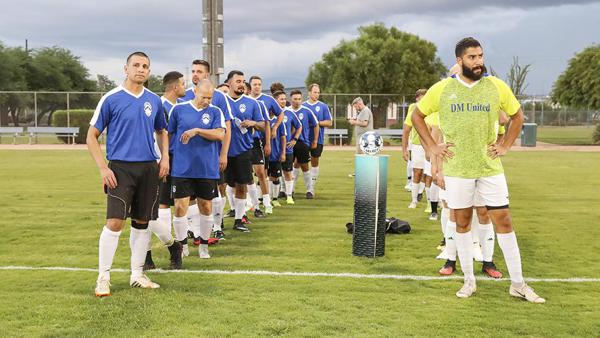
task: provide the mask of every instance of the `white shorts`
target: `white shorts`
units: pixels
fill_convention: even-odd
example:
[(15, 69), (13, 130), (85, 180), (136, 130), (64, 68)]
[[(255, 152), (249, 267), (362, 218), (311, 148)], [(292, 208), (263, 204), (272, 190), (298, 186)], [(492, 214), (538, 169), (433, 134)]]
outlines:
[(424, 174), (428, 176), (432, 177), (431, 168), (431, 162), (426, 160), (425, 159), (424, 168)]
[(495, 176), (476, 178), (478, 179), (469, 179), (445, 176), (446, 194), (448, 206), (452, 209), (462, 209), (477, 206), (500, 207), (509, 205), (509, 197), (505, 174), (500, 174)]
[(425, 153), (424, 148), (420, 145), (412, 144), (411, 153), (411, 158), (413, 169), (424, 169), (425, 161)]
[(446, 190), (439, 188), (439, 200), (442, 201), (447, 201), (447, 195)]

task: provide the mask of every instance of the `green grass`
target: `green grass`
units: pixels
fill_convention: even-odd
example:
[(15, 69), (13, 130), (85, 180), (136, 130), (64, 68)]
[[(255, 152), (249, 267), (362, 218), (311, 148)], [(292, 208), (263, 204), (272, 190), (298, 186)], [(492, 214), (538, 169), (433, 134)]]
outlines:
[[(593, 336), (598, 334), (600, 319), (600, 287), (598, 283), (531, 283), (549, 302), (535, 306), (508, 296), (508, 282), (481, 281), (475, 298), (460, 301), (453, 294), (461, 285), (460, 280), (410, 281), (321, 277), (282, 277), (266, 276), (148, 273), (163, 286), (160, 290), (129, 289), (127, 273), (113, 272), (113, 297), (97, 300), (93, 295), (95, 272), (29, 271), (0, 270), (0, 336), (261, 336), (537, 336)], [(311, 272), (345, 272), (375, 274), (435, 275), (442, 262), (433, 259), (438, 252), (435, 247), (441, 237), (439, 222), (428, 222), (422, 209), (408, 210), (409, 194), (403, 191), (405, 169), (399, 152), (392, 152), (388, 193), (388, 214), (409, 221), (413, 228), (412, 234), (387, 236), (386, 256), (378, 259), (355, 258), (351, 254), (351, 236), (345, 233), (344, 224), (352, 219), (353, 181), (346, 175), (352, 171), (352, 152), (325, 151), (315, 201), (298, 198), (295, 206), (276, 208), (274, 217), (253, 222), (250, 234), (232, 233), (230, 219), (226, 219), (227, 241), (211, 249), (211, 261), (190, 257), (183, 262), (187, 269), (257, 270)], [(2, 243), (0, 247), (0, 265), (57, 266), (95, 268), (97, 264), (97, 242), (106, 211), (98, 171), (86, 151), (7, 151), (0, 151), (0, 199)], [(600, 250), (597, 204), (598, 179), (595, 174), (600, 160), (600, 153), (514, 152), (504, 159), (511, 195), (511, 205), (522, 255), (525, 276), (543, 278), (600, 277), (600, 264), (595, 256)], [(129, 268), (128, 230), (121, 237), (114, 268)], [(154, 238), (154, 259), (161, 268), (168, 265), (167, 253)], [(501, 270), (507, 271), (497, 247), (496, 260)], [(578, 175), (572, 175), (573, 162), (578, 164)]]
[(537, 137), (538, 141), (549, 143), (564, 145), (588, 145), (592, 144), (592, 137), (595, 127), (593, 126), (581, 126), (559, 127), (554, 127), (549, 126), (545, 127), (537, 127)]

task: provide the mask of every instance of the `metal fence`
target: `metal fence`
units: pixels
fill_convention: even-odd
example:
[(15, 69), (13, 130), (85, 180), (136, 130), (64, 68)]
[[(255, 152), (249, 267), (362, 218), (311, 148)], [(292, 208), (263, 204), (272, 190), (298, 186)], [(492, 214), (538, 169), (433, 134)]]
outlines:
[[(69, 127), (73, 126), (72, 111), (76, 109), (86, 109), (93, 110), (104, 93), (98, 92), (4, 91), (0, 91), (0, 127), (13, 126), (52, 126), (54, 112), (61, 110), (66, 111), (66, 121), (61, 120), (61, 126)], [(401, 128), (410, 104), (414, 102), (414, 94), (379, 94), (357, 93), (338, 93), (334, 94), (324, 93), (320, 96), (322, 101), (329, 105), (334, 121), (334, 128), (345, 128), (349, 125), (345, 119), (356, 115), (351, 103), (354, 98), (360, 96), (373, 112), (375, 128)], [(534, 122), (541, 126), (588, 126), (600, 122), (600, 111), (589, 109), (575, 109), (554, 104), (548, 96), (524, 96), (519, 98), (528, 122)]]

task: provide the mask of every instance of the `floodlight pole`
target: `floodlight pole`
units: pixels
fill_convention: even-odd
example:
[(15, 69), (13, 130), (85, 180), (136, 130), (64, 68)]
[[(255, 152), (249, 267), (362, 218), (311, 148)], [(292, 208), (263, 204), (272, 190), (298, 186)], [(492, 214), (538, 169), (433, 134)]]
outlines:
[(203, 43), (202, 47), (203, 51), (203, 57), (211, 66), (210, 77), (214, 84), (219, 84), (219, 75), (224, 73), (224, 57), (223, 52), (224, 48), (223, 27), (223, 0), (203, 0)]

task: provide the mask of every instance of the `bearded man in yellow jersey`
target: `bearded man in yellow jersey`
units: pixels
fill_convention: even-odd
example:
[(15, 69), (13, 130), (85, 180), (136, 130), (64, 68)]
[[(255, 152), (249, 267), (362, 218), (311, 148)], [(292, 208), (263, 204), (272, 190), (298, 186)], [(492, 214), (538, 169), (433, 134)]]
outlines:
[[(457, 227), (456, 240), (457, 251), (464, 275), (464, 286), (455, 294), (461, 298), (469, 298), (476, 290), (476, 283), (473, 270), (472, 236), (470, 232), (470, 226), (476, 195), (480, 197), (485, 204), (496, 230), (498, 243), (503, 253), (511, 281), (509, 292), (511, 296), (522, 298), (533, 303), (545, 303), (544, 299), (537, 295), (532, 288), (525, 283), (522, 273), (520, 253), (513, 227), (509, 209), (508, 189), (500, 157), (506, 154), (520, 133), (524, 118), (520, 105), (511, 90), (501, 79), (485, 74), (483, 50), (480, 43), (476, 39), (469, 37), (458, 42), (455, 49), (457, 63), (463, 68), (461, 74), (444, 79), (433, 85), (419, 102), (415, 111), (412, 115), (412, 122), (421, 139), (423, 145), (432, 156), (438, 156), (447, 161), (444, 165), (444, 181), (441, 188), (446, 190), (448, 206), (455, 211)], [(440, 129), (445, 143), (437, 144), (432, 137), (424, 119), (435, 112), (439, 112)], [(500, 143), (496, 143), (499, 111), (504, 111), (512, 120), (505, 136)]]

